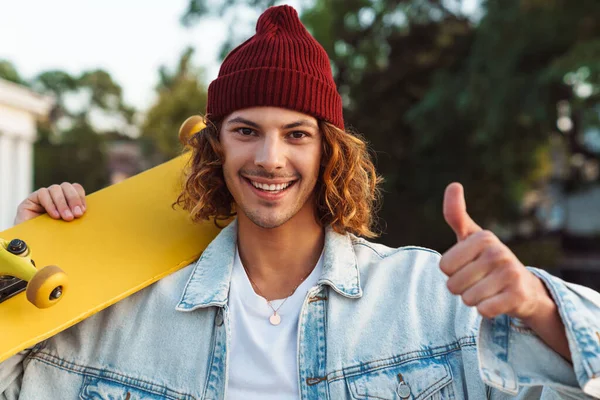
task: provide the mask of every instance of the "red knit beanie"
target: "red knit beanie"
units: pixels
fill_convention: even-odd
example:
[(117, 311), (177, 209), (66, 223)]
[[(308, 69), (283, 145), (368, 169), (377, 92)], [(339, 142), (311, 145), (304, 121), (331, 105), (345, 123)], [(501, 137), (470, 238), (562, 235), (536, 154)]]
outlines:
[(256, 28), (256, 34), (230, 52), (221, 65), (218, 78), (211, 83), (208, 89), (207, 118), (217, 120), (236, 110), (258, 106), (270, 106), (286, 108), (311, 115), (318, 119), (327, 121), (343, 130), (344, 126), (342, 110), (342, 101), (334, 82), (327, 54), (321, 45), (313, 38), (302, 24), (294, 8), (286, 5), (269, 8), (259, 17)]

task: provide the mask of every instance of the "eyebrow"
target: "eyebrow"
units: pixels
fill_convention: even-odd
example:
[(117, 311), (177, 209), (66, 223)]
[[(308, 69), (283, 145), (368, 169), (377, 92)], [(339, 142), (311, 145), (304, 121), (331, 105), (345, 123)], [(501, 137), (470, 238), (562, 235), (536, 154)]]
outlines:
[(249, 120), (245, 119), (241, 117), (237, 117), (232, 119), (227, 122), (228, 125), (232, 124), (239, 123), (245, 124), (251, 126), (255, 128), (259, 128), (261, 127), (257, 124)]
[[(318, 130), (318, 126), (310, 121), (306, 120), (301, 120), (282, 126), (282, 129), (289, 129), (304, 126), (313, 128)], [(228, 121), (227, 124), (242, 123), (251, 126), (255, 128), (260, 129), (260, 125), (254, 122), (241, 117), (237, 117)]]

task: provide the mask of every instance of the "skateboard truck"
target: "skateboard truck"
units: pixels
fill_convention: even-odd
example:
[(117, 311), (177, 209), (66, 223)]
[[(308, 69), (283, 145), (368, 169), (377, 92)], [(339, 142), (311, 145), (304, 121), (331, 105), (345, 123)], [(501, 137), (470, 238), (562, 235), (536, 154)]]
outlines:
[(190, 142), (193, 136), (202, 130), (206, 126), (202, 117), (195, 115), (187, 118), (181, 126), (179, 130), (178, 138), (181, 144), (189, 148), (191, 146)]
[(24, 241), (19, 239), (14, 239), (9, 242), (0, 238), (0, 303), (25, 289), (27, 298), (32, 304), (39, 308), (47, 308), (57, 303), (62, 297), (68, 286), (68, 279), (63, 270), (54, 265), (49, 265), (38, 270), (31, 258), (31, 250)]

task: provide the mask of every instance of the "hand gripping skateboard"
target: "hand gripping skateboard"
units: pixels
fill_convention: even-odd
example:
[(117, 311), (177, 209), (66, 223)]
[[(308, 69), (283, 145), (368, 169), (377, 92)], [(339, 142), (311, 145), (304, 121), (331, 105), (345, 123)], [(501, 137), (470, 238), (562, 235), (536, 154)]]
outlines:
[[(54, 220), (45, 214), (0, 233), (0, 362), (60, 332), (168, 275), (188, 265), (198, 257), (219, 231), (213, 222), (193, 223), (186, 212), (172, 207), (182, 186), (184, 168), (190, 156), (186, 154), (86, 197), (87, 210), (83, 217), (70, 222)], [(200, 130), (202, 126), (200, 117), (190, 117), (180, 129), (180, 141), (185, 142), (187, 136)]]

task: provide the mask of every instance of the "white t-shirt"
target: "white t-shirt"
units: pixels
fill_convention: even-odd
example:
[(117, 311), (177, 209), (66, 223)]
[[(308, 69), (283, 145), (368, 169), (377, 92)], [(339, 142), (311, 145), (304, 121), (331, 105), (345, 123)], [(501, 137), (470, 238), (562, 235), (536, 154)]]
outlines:
[[(231, 346), (229, 352), (229, 374), (227, 390), (227, 399), (232, 400), (251, 400), (256, 399), (267, 400), (298, 399), (297, 334), (300, 311), (307, 293), (317, 283), (322, 271), (322, 255), (313, 271), (287, 300), (277, 312), (281, 318), (281, 323), (275, 327), (268, 321), (273, 312), (264, 298), (255, 293), (236, 250), (229, 293), (229, 304), (231, 327)], [(284, 300), (271, 301), (276, 310)]]

